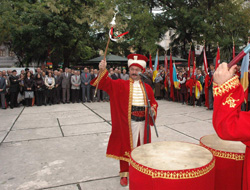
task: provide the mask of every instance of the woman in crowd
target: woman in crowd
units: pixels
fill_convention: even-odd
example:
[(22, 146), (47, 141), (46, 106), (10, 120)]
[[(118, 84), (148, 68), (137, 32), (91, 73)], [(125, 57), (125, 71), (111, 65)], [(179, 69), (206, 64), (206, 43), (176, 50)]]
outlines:
[(24, 79), (24, 90), (25, 102), (27, 107), (32, 106), (32, 100), (34, 97), (34, 81), (30, 71), (27, 71), (27, 72)]
[(55, 83), (55, 80), (53, 76), (52, 77), (52, 72), (50, 72), (49, 71), (48, 76), (45, 77), (45, 83), (47, 94), (46, 92), (47, 96), (47, 102), (50, 106), (53, 102), (54, 92)]
[(44, 82), (40, 73), (38, 73), (35, 78), (34, 82), (35, 88), (36, 104), (37, 106), (41, 106), (43, 102), (44, 88)]

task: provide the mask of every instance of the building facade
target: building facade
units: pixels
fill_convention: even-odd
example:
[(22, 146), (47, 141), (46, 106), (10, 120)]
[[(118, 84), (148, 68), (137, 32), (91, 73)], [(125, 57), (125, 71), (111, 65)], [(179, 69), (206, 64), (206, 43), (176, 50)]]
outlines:
[(7, 45), (3, 44), (1, 44), (0, 47), (0, 67), (13, 67), (16, 65), (14, 64), (18, 62), (18, 61), (14, 53), (15, 52), (10, 51)]

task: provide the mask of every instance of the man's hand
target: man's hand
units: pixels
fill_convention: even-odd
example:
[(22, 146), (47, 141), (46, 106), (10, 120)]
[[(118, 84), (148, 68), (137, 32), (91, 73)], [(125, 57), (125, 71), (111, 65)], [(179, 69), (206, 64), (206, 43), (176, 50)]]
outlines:
[(106, 68), (107, 64), (106, 61), (102, 60), (99, 64), (99, 68), (100, 72), (103, 72)]
[[(151, 107), (151, 110), (150, 115), (152, 116), (154, 116), (155, 115), (155, 111), (153, 107)], [(151, 114), (152, 112), (152, 115)]]
[(222, 85), (223, 84), (233, 77), (236, 71), (236, 69), (237, 65), (232, 66), (229, 70), (228, 65), (228, 64), (224, 62), (223, 63), (219, 65), (213, 76), (213, 81), (219, 85)]

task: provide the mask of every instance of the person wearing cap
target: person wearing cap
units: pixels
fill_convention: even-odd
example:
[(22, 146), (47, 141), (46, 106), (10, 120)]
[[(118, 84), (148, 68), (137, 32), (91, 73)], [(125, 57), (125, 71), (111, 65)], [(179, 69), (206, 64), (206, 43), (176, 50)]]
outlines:
[[(144, 88), (139, 74), (146, 67), (147, 57), (139, 54), (130, 54), (128, 58), (129, 76), (129, 80), (123, 80), (121, 79), (113, 80), (108, 76), (108, 72), (106, 68), (107, 63), (103, 60), (99, 63), (99, 76), (92, 80), (91, 83), (95, 87), (99, 81), (98, 88), (107, 92), (110, 97), (110, 101), (112, 125), (112, 131), (109, 140), (106, 156), (119, 160), (120, 160), (120, 184), (123, 186), (127, 186), (128, 182), (129, 160), (130, 161), (129, 155), (132, 150), (138, 146), (147, 143), (147, 116), (146, 118), (147, 109), (146, 92), (150, 101), (151, 105), (152, 116), (156, 119), (158, 105), (154, 97), (153, 89), (146, 83)], [(152, 127), (153, 123), (150, 116), (149, 123)], [(151, 132), (149, 132), (149, 143), (151, 140)]]
[(9, 76), (10, 84), (9, 93), (10, 91), (10, 108), (13, 109), (14, 107), (18, 107), (17, 98), (19, 91), (19, 84), (20, 80), (18, 76), (17, 77), (17, 72), (18, 71), (14, 70), (12, 71), (12, 75)]
[(244, 101), (245, 97), (244, 91), (242, 86), (239, 80), (239, 76), (237, 74), (236, 65), (232, 66), (229, 70), (227, 63), (221, 63), (218, 67), (213, 76), (213, 84), (214, 102), (213, 121), (213, 125), (215, 130), (220, 138), (224, 140), (240, 141), (246, 145), (245, 158), (244, 162), (243, 171), (242, 190), (250, 190), (250, 112), (241, 111), (241, 106)]

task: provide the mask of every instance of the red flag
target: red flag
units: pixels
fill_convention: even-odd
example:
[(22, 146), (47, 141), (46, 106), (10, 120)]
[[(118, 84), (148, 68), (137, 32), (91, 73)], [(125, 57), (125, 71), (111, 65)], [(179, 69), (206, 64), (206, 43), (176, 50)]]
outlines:
[(170, 69), (169, 67), (170, 73), (170, 77), (169, 75), (171, 84), (170, 94), (170, 98), (172, 98), (174, 102), (175, 99), (174, 94), (174, 88), (173, 73), (173, 68), (172, 57), (172, 53), (170, 53)]
[(217, 52), (216, 61), (216, 65), (215, 70), (216, 70), (220, 63), (220, 50), (218, 45)]
[(193, 63), (193, 70), (192, 77), (195, 77), (195, 71), (196, 67), (195, 62), (195, 51), (191, 52), (194, 53), (192, 55), (193, 61), (192, 59)]
[(149, 57), (150, 63), (149, 61), (149, 66), (151, 70), (152, 71), (153, 71), (152, 60), (151, 53)]
[(204, 68), (206, 76), (205, 77), (205, 90), (204, 88), (205, 96), (205, 105), (208, 109), (209, 107), (209, 95), (208, 88), (210, 79), (208, 73), (208, 65), (207, 61), (206, 52), (205, 46), (204, 45), (203, 54)]
[(188, 59), (188, 77), (190, 77), (190, 68), (191, 54), (191, 47), (190, 47)]
[(164, 64), (165, 68), (165, 81), (164, 82), (165, 90), (167, 90), (168, 80), (168, 76), (167, 78), (168, 74), (168, 62), (167, 55), (165, 55), (165, 60)]
[(205, 46), (203, 49), (203, 54), (204, 68), (205, 74), (208, 75), (208, 65), (207, 60)]

